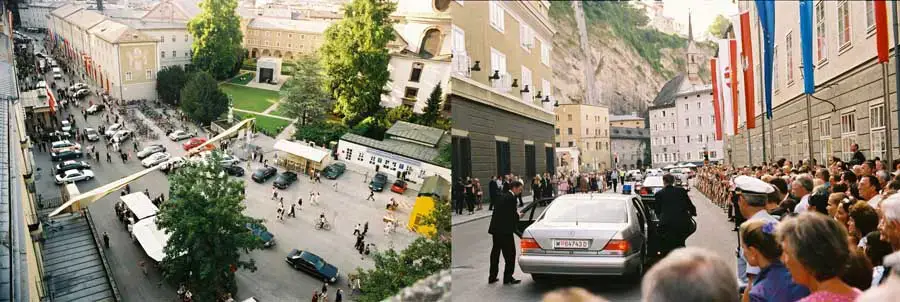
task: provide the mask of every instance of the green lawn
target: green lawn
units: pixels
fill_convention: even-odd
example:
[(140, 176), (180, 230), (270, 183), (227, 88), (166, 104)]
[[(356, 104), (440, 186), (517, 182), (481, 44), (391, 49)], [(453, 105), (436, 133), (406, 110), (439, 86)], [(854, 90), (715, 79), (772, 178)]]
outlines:
[(247, 72), (242, 74), (231, 79), (229, 82), (235, 84), (241, 85), (245, 85), (252, 81), (253, 80), (255, 76), (255, 72)]
[(262, 132), (273, 137), (279, 133), (281, 128), (282, 129), (290, 124), (290, 121), (274, 118), (266, 116), (260, 116), (253, 114), (235, 112), (235, 118), (242, 120), (248, 118), (255, 117), (256, 119), (255, 124), (257, 129)]
[(286, 117), (284, 109), (283, 109), (280, 104), (276, 109), (269, 113), (269, 114), (273, 115), (282, 116)]
[(235, 108), (237, 108), (250, 111), (261, 112), (265, 111), (268, 107), (278, 101), (279, 97), (279, 93), (276, 91), (248, 87), (226, 83), (226, 84), (219, 85), (223, 92), (229, 95), (233, 98)]

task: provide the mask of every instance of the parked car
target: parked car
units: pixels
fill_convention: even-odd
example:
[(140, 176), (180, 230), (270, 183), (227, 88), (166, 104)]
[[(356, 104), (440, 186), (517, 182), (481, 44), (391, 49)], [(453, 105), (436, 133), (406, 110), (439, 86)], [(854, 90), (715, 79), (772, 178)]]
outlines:
[(80, 90), (88, 88), (87, 84), (83, 83), (75, 83), (75, 84), (71, 86), (68, 88), (70, 92), (76, 92)]
[(143, 159), (149, 156), (159, 152), (164, 152), (167, 150), (166, 149), (163, 145), (159, 144), (153, 144), (155, 145), (150, 145), (144, 148), (135, 155), (140, 159)]
[(121, 143), (131, 138), (132, 138), (133, 132), (130, 130), (124, 129), (116, 132), (111, 139), (112, 142), (117, 143)]
[(67, 140), (67, 139), (72, 137), (72, 134), (68, 132), (56, 131), (50, 133), (50, 137), (53, 139), (58, 140)]
[(329, 165), (324, 168), (322, 174), (328, 179), (336, 179), (345, 172), (346, 168), (345, 164), (340, 162), (336, 162)]
[(223, 166), (223, 169), (227, 174), (238, 177), (242, 177), (245, 173), (245, 170), (241, 167), (237, 165), (227, 165)]
[(86, 161), (80, 161), (68, 160), (56, 165), (57, 174), (63, 174), (67, 171), (76, 169), (79, 170), (89, 169), (92, 167)]
[(337, 282), (339, 275), (339, 270), (334, 266), (328, 263), (320, 257), (308, 251), (294, 249), (289, 252), (285, 260), (285, 261), (294, 268), (305, 272), (320, 280), (325, 280), (329, 283), (333, 283)]
[(383, 191), (384, 188), (388, 180), (386, 174), (379, 172), (373, 178), (370, 182), (369, 187), (370, 189), (374, 191), (379, 192)]
[(69, 132), (72, 130), (72, 126), (70, 122), (68, 120), (64, 120), (62, 121), (61, 122), (61, 130), (64, 132)]
[(193, 135), (186, 132), (182, 130), (175, 130), (168, 135), (168, 138), (172, 140), (173, 141), (178, 141), (189, 138), (193, 137)]
[(51, 152), (56, 152), (68, 149), (73, 149), (80, 150), (81, 146), (80, 144), (71, 142), (72, 141), (66, 140), (60, 140), (51, 143)]
[(552, 280), (552, 274), (577, 275), (602, 275), (625, 276), (634, 281), (639, 282), (648, 259), (648, 213), (640, 199), (635, 196), (611, 193), (602, 194), (574, 194), (562, 195), (548, 205), (536, 220), (533, 216), (535, 207), (529, 207), (532, 215), (528, 220), (518, 222), (517, 233), (521, 236), (519, 266), (523, 272), (531, 275), (536, 282)]
[(207, 141), (205, 138), (201, 138), (195, 137), (196, 138), (191, 138), (188, 142), (184, 143), (183, 146), (184, 150), (187, 151), (199, 146)]
[(60, 72), (54, 71), (53, 74), (53, 78), (56, 79), (62, 79), (63, 76), (62, 75)]
[(263, 183), (265, 182), (270, 178), (276, 175), (277, 171), (278, 170), (274, 167), (270, 166), (269, 167), (261, 168), (255, 171), (251, 177), (255, 182), (259, 183)]
[(90, 170), (69, 170), (63, 173), (65, 174), (55, 176), (57, 184), (60, 184), (92, 179), (94, 177), (94, 173)]
[(120, 130), (124, 126), (121, 124), (117, 123), (109, 126), (106, 130), (104, 134), (107, 138), (111, 138), (112, 136), (116, 134), (116, 132)]
[(87, 96), (91, 93), (90, 90), (86, 89), (80, 89), (73, 94), (73, 97), (78, 98), (80, 98), (79, 99)]
[(54, 161), (68, 160), (73, 159), (80, 158), (84, 155), (82, 152), (76, 149), (72, 148), (67, 148), (69, 149), (64, 149), (58, 152), (51, 152), (51, 160)]
[(85, 128), (85, 131), (87, 136), (87, 140), (90, 141), (97, 141), (100, 139), (100, 135), (97, 129), (91, 128)]
[(274, 235), (268, 231), (265, 227), (259, 224), (253, 223), (246, 224), (246, 228), (251, 231), (254, 236), (262, 241), (265, 248), (271, 247), (275, 245)]
[(297, 180), (297, 174), (289, 171), (285, 171), (278, 175), (273, 184), (276, 187), (280, 189), (285, 189), (291, 185), (291, 184)]
[(406, 190), (408, 185), (407, 184), (404, 180), (398, 179), (393, 183), (391, 187), (391, 191), (399, 194), (403, 194)]
[(142, 160), (142, 165), (147, 168), (154, 166), (161, 163), (165, 162), (171, 158), (171, 154), (163, 152), (158, 152), (160, 153), (155, 153), (146, 158), (147, 159)]
[(89, 107), (86, 111), (87, 114), (91, 115), (95, 113), (97, 113), (105, 109), (105, 105), (100, 103), (96, 104), (94, 104)]
[(160, 170), (167, 173), (181, 167), (182, 166), (186, 163), (185, 159), (181, 157), (173, 157), (170, 159), (164, 164), (160, 167)]

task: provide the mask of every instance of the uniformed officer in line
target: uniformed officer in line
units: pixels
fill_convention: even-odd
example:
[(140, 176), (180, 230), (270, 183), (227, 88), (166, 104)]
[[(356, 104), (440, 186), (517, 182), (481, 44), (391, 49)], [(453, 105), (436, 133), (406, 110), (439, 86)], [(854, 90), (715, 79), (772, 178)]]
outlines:
[[(733, 179), (734, 189), (734, 194), (737, 200), (737, 207), (735, 211), (750, 220), (758, 219), (768, 222), (772, 221), (777, 222), (779, 221), (769, 214), (765, 207), (768, 195), (776, 189), (771, 185), (757, 178), (748, 176), (741, 175)], [(753, 278), (760, 273), (760, 268), (748, 265), (741, 249), (740, 243), (736, 249), (738, 281), (742, 293), (747, 286), (753, 282)], [(740, 237), (737, 242), (741, 242)]]

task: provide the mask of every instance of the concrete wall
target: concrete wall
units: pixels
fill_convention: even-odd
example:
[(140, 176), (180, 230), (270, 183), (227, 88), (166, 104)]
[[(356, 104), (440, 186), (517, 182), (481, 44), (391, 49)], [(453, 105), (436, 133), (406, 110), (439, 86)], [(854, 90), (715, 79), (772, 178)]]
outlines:
[(618, 167), (632, 169), (641, 168), (637, 166), (638, 159), (643, 161), (645, 147), (648, 147), (647, 141), (639, 139), (631, 139), (611, 138), (611, 147), (613, 154), (618, 154)]

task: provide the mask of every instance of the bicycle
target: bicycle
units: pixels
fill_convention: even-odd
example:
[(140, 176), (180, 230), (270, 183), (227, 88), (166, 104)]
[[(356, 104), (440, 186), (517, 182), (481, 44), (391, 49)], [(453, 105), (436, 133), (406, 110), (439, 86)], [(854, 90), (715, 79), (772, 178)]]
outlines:
[(325, 221), (326, 222), (321, 222), (316, 224), (316, 229), (318, 230), (322, 229), (326, 230), (326, 231), (331, 229), (331, 226), (329, 222)]

